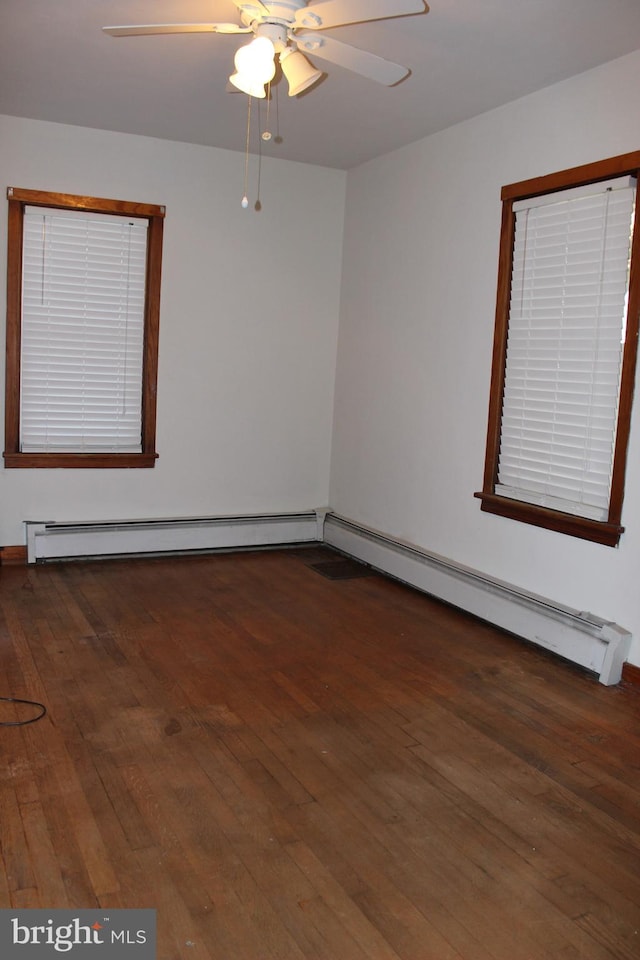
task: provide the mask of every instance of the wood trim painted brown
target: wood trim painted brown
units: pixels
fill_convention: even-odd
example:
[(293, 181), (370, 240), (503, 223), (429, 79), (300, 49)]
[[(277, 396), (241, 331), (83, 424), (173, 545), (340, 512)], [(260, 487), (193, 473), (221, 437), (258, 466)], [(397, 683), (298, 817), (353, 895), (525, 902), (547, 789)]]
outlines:
[(552, 510), (548, 508), (505, 497), (492, 493), (479, 492), (473, 495), (482, 500), (481, 507), (482, 511), (591, 541), (607, 546), (615, 546), (625, 528), (619, 526)]
[(18, 451), (19, 447), (19, 414), (21, 337), (22, 271), (23, 243), (23, 208), (18, 200), (9, 200), (8, 208), (7, 290), (6, 337), (5, 420), (5, 449)]
[(149, 218), (147, 258), (147, 266), (145, 316), (145, 345), (143, 363), (142, 398), (142, 455), (157, 457), (155, 450), (156, 438), (156, 406), (159, 336), (159, 322), (163, 231), (163, 219), (157, 215)]
[(9, 565), (21, 565), (27, 563), (27, 547), (23, 545), (16, 545), (12, 546), (4, 546), (0, 548), (0, 565), (4, 566)]
[(18, 201), (24, 205), (54, 207), (65, 209), (74, 209), (89, 212), (106, 213), (126, 216), (153, 217), (165, 217), (165, 206), (126, 201), (28, 189), (9, 187), (6, 192), (9, 199)]
[(158, 453), (89, 453), (85, 454), (77, 453), (12, 453), (4, 452), (4, 463), (6, 468), (21, 468), (25, 469), (46, 468), (144, 468), (153, 467)]
[[(158, 456), (155, 447), (160, 295), (164, 206), (9, 187), (7, 191), (9, 210), (7, 277), (5, 440), (4, 462), (5, 468), (152, 468)], [(27, 205), (32, 205), (147, 218), (148, 222), (144, 348), (142, 386), (142, 449), (140, 453), (87, 453), (21, 453), (20, 448), (21, 291), (24, 211)]]
[(631, 269), (629, 281), (629, 290), (626, 335), (624, 347), (619, 399), (618, 421), (614, 454), (609, 519), (613, 523), (620, 523), (622, 512), (628, 443), (630, 432), (637, 358), (640, 305), (640, 177), (636, 187), (636, 213), (631, 248)]
[(640, 667), (629, 663), (624, 663), (622, 671), (622, 680), (640, 687)]
[(576, 167), (504, 186), (501, 192), (501, 200), (515, 200), (550, 193), (578, 185), (592, 183), (618, 176), (635, 175), (640, 168), (640, 150)]
[[(613, 547), (617, 546), (624, 528), (621, 524), (627, 453), (635, 380), (640, 310), (640, 216), (636, 216), (631, 251), (631, 265), (626, 340), (624, 348), (618, 417), (608, 517), (604, 522), (583, 518), (499, 496), (495, 492), (498, 470), (508, 330), (514, 231), (513, 203), (517, 200), (628, 174), (637, 176), (640, 181), (640, 150), (631, 153), (502, 187), (501, 195), (503, 204), (498, 271), (495, 324), (483, 489), (475, 494), (481, 501), (483, 511)], [(636, 194), (636, 210), (640, 210), (640, 182)]]
[(487, 434), (487, 447), (483, 491), (493, 491), (496, 483), (500, 442), (501, 417), (505, 378), (509, 307), (515, 223), (511, 201), (503, 202), (497, 288), (489, 411)]

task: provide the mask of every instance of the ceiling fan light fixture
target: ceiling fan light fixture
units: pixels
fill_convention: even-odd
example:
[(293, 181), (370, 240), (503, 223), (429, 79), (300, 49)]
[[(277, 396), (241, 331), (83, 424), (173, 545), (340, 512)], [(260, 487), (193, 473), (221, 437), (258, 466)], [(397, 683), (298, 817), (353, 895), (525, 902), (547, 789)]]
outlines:
[(280, 53), (280, 62), (283, 73), (288, 83), (288, 92), (290, 97), (296, 96), (306, 90), (319, 80), (323, 75), (321, 71), (314, 67), (300, 51), (288, 48)]

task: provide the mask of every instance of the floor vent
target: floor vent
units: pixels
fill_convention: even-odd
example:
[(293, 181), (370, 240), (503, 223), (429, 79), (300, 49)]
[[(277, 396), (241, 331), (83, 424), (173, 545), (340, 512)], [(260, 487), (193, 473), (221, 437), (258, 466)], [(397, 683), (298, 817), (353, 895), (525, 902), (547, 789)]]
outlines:
[(346, 580), (367, 577), (373, 575), (374, 571), (369, 567), (363, 564), (348, 558), (308, 564), (312, 569), (324, 577), (331, 580)]

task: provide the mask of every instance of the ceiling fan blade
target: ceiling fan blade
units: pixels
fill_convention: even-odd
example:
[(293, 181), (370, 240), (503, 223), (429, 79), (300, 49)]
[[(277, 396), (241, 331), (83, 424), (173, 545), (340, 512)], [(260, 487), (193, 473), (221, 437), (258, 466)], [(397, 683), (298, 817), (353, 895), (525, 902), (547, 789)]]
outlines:
[(312, 4), (297, 11), (294, 25), (299, 28), (320, 29), (327, 29), (348, 24), (393, 18), (413, 14), (428, 12), (428, 4), (419, 0), (329, 0), (316, 5)]
[(403, 79), (410, 73), (409, 69), (351, 45), (323, 35), (305, 31), (301, 33), (297, 33), (294, 39), (300, 49), (318, 58), (329, 61), (382, 84), (391, 86)]
[(182, 24), (152, 24), (142, 25), (108, 26), (102, 28), (103, 32), (113, 37), (167, 34), (202, 33), (240, 34), (250, 33), (252, 29), (237, 24), (229, 23), (186, 23)]

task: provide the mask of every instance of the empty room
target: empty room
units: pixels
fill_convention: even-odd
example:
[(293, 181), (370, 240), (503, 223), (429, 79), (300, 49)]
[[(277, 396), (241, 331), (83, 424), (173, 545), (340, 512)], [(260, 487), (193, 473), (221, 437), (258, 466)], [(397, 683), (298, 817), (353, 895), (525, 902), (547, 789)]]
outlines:
[(0, 0), (0, 289), (5, 347), (3, 460), (0, 469), (0, 945), (3, 958), (127, 956), (141, 960), (634, 960), (640, 953), (640, 426), (637, 361), (640, 308), (640, 5), (637, 0), (309, 0)]

